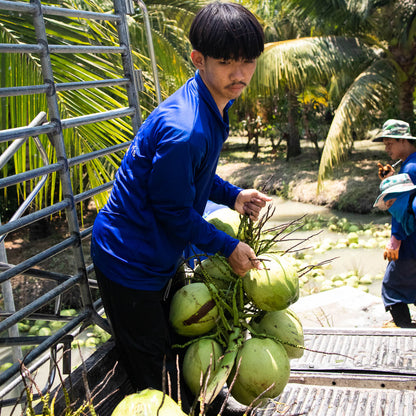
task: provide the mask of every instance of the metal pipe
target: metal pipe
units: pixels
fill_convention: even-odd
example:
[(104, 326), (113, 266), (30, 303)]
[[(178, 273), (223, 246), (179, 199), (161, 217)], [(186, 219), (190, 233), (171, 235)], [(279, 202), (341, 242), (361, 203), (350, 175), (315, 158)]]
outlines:
[[(78, 241), (79, 236), (72, 235), (72, 236), (68, 238), (62, 242), (57, 244), (30, 258), (7, 270), (0, 274), (0, 283), (5, 281), (18, 274), (22, 273), (31, 267), (61, 252), (68, 247), (75, 246)], [(0, 329), (3, 323), (4, 322), (0, 322)]]
[[(94, 20), (115, 21), (120, 21), (120, 16), (116, 14), (101, 13), (82, 10), (69, 9), (65, 9), (60, 7), (42, 5), (41, 9), (43, 15), (49, 15), (71, 17), (90, 19)], [(0, 9), (12, 11), (16, 11), (30, 13), (35, 13), (37, 9), (36, 5), (29, 3), (14, 1), (0, 0)]]
[[(26, 141), (27, 141), (28, 137), (22, 137), (24, 138), (19, 138), (14, 141), (0, 156), (0, 169), (2, 169), (8, 161)], [(46, 113), (42, 111), (29, 123), (28, 127), (31, 128), (43, 124), (46, 120)]]
[(142, 11), (143, 15), (146, 33), (146, 37), (149, 51), (150, 59), (152, 66), (153, 75), (154, 79), (156, 96), (158, 104), (162, 103), (161, 92), (159, 82), (157, 65), (156, 60), (153, 43), (152, 36), (151, 27), (147, 8), (142, 0), (135, 0)]

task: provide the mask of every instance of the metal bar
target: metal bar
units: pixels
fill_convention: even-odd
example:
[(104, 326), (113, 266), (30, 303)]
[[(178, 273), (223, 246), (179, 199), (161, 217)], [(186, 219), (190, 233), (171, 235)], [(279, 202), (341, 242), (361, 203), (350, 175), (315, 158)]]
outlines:
[(117, 26), (117, 30), (118, 32), (120, 45), (125, 48), (125, 53), (121, 55), (124, 74), (124, 77), (129, 79), (130, 83), (126, 86), (129, 105), (134, 109), (131, 120), (133, 128), (133, 133), (135, 134), (142, 122), (140, 105), (138, 95), (138, 91), (134, 71), (134, 66), (130, 48), (129, 27), (128, 29), (126, 0), (114, 0), (114, 5), (115, 13), (120, 14), (121, 18)]
[(319, 373), (296, 371), (291, 371), (289, 382), (294, 383), (321, 386), (328, 386), (364, 388), (400, 389), (415, 390), (416, 388), (416, 380), (415, 376), (401, 375), (397, 374), (391, 375), (384, 374), (380, 375), (368, 374), (354, 374), (338, 372), (336, 373)]
[[(84, 321), (90, 316), (90, 311), (85, 311), (76, 317), (71, 321), (64, 327), (58, 330), (52, 335), (50, 336), (37, 347), (24, 357), (23, 364), (26, 364), (32, 362), (48, 349), (52, 346), (59, 342), (63, 337), (67, 335), (69, 331), (75, 328)], [(15, 363), (14, 365), (0, 374), (0, 385), (4, 383), (8, 379), (12, 377), (18, 373), (20, 368), (20, 363)]]
[[(10, 223), (14, 222), (15, 221), (23, 215), (23, 214), (35, 198), (46, 182), (47, 178), (46, 174), (45, 177), (44, 175), (39, 183), (38, 183), (12, 217), (9, 222)], [(4, 234), (0, 236), (0, 242), (4, 240), (8, 234)]]
[[(5, 165), (16, 152), (26, 141), (28, 137), (18, 139), (11, 144), (0, 156), (0, 169), (4, 167)], [(46, 112), (40, 112), (31, 122), (28, 126), (30, 128), (43, 124), (46, 120)]]
[(17, 336), (19, 337), (14, 337), (0, 338), (0, 348), (5, 347), (19, 345), (19, 346), (26, 345), (38, 345), (43, 342), (46, 338), (49, 338), (46, 336)]
[[(27, 367), (28, 373), (32, 374), (38, 369), (47, 361), (49, 360), (49, 354), (44, 354), (38, 361), (31, 365)], [(22, 382), (20, 378), (14, 378), (0, 393), (0, 397), (4, 397), (5, 395), (9, 393), (15, 388)], [(10, 406), (14, 405), (18, 402), (26, 401), (24, 399), (16, 397), (15, 398), (1, 399), (0, 403), (4, 406)], [(57, 344), (57, 347), (60, 351), (66, 343), (65, 341), (66, 337), (63, 336), (62, 343)]]
[[(68, 9), (61, 8), (59, 7), (42, 5), (42, 15), (50, 15), (72, 17), (83, 18), (97, 20), (118, 21), (120, 18), (120, 16), (113, 14), (93, 12), (80, 10)], [(36, 13), (37, 7), (31, 3), (27, 3), (23, 2), (15, 1), (0, 0), (0, 9), (12, 11), (17, 11), (29, 13)]]
[(48, 93), (51, 89), (51, 85), (44, 84), (42, 85), (25, 86), (17, 87), (10, 87), (0, 88), (0, 97), (20, 96), (34, 94)]
[(53, 214), (61, 211), (65, 209), (69, 206), (70, 202), (67, 200), (62, 201), (53, 205), (27, 215), (22, 218), (17, 219), (0, 226), (0, 235), (8, 234), (9, 232), (14, 231), (21, 228), (25, 226), (33, 223), (40, 219), (45, 218)]
[(34, 13), (35, 9), (34, 5), (30, 3), (21, 2), (17, 1), (12, 1), (0, 0), (0, 9), (12, 11), (17, 11), (21, 12)]
[[(16, 275), (22, 273), (31, 267), (50, 257), (51, 257), (61, 252), (68, 247), (78, 245), (79, 236), (73, 235), (62, 242), (55, 245), (32, 257), (5, 271), (0, 274), (0, 283), (3, 282)], [(0, 325), (1, 328), (1, 322)]]
[(10, 140), (27, 137), (34, 136), (38, 136), (42, 134), (46, 134), (51, 133), (58, 129), (58, 125), (54, 122), (50, 122), (45, 124), (41, 126), (33, 127), (22, 127), (14, 128), (6, 130), (0, 130), (0, 142), (10, 141)]
[(2, 44), (1, 42), (0, 47), (0, 53), (34, 53), (38, 54), (42, 52), (44, 50), (44, 46), (43, 46), (36, 44)]
[(4, 188), (37, 178), (50, 173), (57, 172), (61, 170), (63, 166), (63, 162), (59, 162), (38, 168), (18, 174), (3, 178), (0, 179), (0, 189)]
[[(78, 53), (82, 54), (84, 53), (89, 54), (93, 53), (97, 54), (102, 53), (119, 53), (126, 54), (126, 46), (109, 46), (87, 45), (49, 45), (49, 53), (56, 54), (73, 54)], [(44, 46), (36, 44), (0, 44), (0, 53), (34, 53), (41, 54), (45, 50)]]
[(132, 143), (129, 141), (105, 148), (91, 152), (87, 154), (78, 156), (68, 159), (68, 165), (71, 167), (76, 165), (93, 159), (120, 151), (126, 149)]
[[(13, 215), (9, 222), (12, 222), (21, 217), (37, 195), (42, 188), (46, 181), (48, 177), (47, 175), (44, 175), (25, 200)], [(42, 144), (38, 138), (34, 137), (33, 139), (41, 157), (41, 158), (45, 165), (48, 165), (49, 163), (46, 152)], [(27, 140), (25, 139), (13, 142), (8, 148), (9, 152), (6, 157), (10, 158), (20, 147)], [(35, 125), (38, 124), (42, 124), (46, 119), (46, 112), (41, 112), (31, 123)], [(4, 241), (7, 235), (8, 234), (4, 234), (0, 236), (0, 242)], [(0, 167), (2, 166), (0, 162)]]
[(93, 88), (106, 87), (117, 86), (121, 86), (125, 85), (130, 81), (126, 78), (122, 78), (118, 79), (108, 79), (104, 80), (86, 81), (79, 82), (57, 83), (56, 86), (56, 91), (60, 92), (61, 91), (73, 90)]
[(158, 104), (162, 103), (161, 93), (158, 74), (157, 66), (152, 37), (151, 27), (148, 14), (147, 8), (142, 0), (135, 0), (139, 6), (143, 13), (145, 28), (146, 32), (146, 36), (150, 57), (155, 85), (156, 96)]
[(115, 14), (104, 13), (94, 12), (82, 10), (66, 9), (58, 7), (52, 6), (48, 6), (42, 5), (42, 13), (45, 15), (49, 15), (69, 17), (80, 18), (95, 20), (99, 20), (116, 22), (120, 20), (120, 16)]
[(84, 53), (88, 54), (97, 53), (95, 54), (102, 53), (122, 53), (122, 54), (126, 53), (126, 46), (112, 46), (80, 45), (49, 45), (49, 53), (54, 54), (64, 54), (69, 53), (67, 54)]
[(134, 115), (136, 111), (136, 109), (132, 107), (126, 107), (118, 109), (106, 111), (106, 112), (92, 114), (66, 119), (60, 120), (59, 128), (56, 119), (39, 127), (22, 127), (6, 130), (0, 130), (0, 142), (8, 141), (14, 139), (34, 136), (38, 136), (42, 134), (51, 134), (53, 135), (62, 128), (70, 128), (97, 122)]
[[(31, 268), (22, 273), (22, 274), (26, 276), (36, 277), (41, 278), (52, 280), (58, 282), (63, 282), (69, 279), (71, 276), (66, 274), (48, 271), (35, 268)], [(8, 270), (14, 267), (16, 265), (7, 263), (0, 262), (0, 271)], [(0, 316), (5, 316), (5, 313), (0, 311)], [(35, 319), (40, 319), (39, 317)]]
[[(1, 284), (1, 291), (3, 296), (4, 310), (10, 313), (16, 313), (16, 308), (13, 293), (13, 289), (12, 285), (10, 281), (7, 281)], [(16, 361), (22, 360), (23, 356), (22, 349), (17, 346), (12, 347), (12, 352), (13, 360)], [(7, 255), (5, 247), (4, 242), (0, 242), (0, 261), (7, 261)], [(17, 324), (11, 326), (8, 330), (8, 336), (19, 336), (19, 330)]]
[(305, 335), (354, 335), (358, 336), (362, 335), (365, 336), (379, 336), (386, 337), (384, 336), (404, 335), (415, 336), (415, 331), (411, 329), (401, 328), (367, 328), (363, 329), (359, 328), (323, 327), (316, 328), (312, 327), (307, 327), (303, 329)]
[(32, 313), (47, 304), (55, 297), (63, 293), (74, 286), (80, 282), (81, 276), (77, 275), (72, 277), (68, 280), (47, 293), (38, 298), (34, 301), (28, 305), (24, 307), (11, 316), (0, 323), (0, 331), (3, 331), (7, 329), (12, 325), (19, 322), (20, 320), (24, 319)]
[[(55, 321), (64, 322), (68, 322), (73, 319), (72, 318), (72, 317), (57, 315), (46, 314), (38, 313), (32, 313), (26, 317), (27, 319), (36, 320)], [(2, 318), (6, 318), (12, 316), (12, 313), (0, 312), (0, 317)]]
[[(105, 87), (120, 86), (126, 85), (129, 81), (128, 79), (124, 78), (118, 79), (113, 79), (90, 81), (73, 82), (63, 83), (56, 83), (55, 87), (57, 92), (63, 91)], [(44, 85), (39, 85), (16, 87), (10, 87), (0, 88), (0, 97), (18, 96), (22, 96), (26, 95), (48, 93), (52, 90), (52, 86), (48, 84), (42, 84)]]
[(109, 120), (111, 119), (124, 117), (127, 116), (134, 115), (136, 109), (129, 107), (120, 109), (107, 111), (107, 112), (91, 114), (85, 116), (81, 116), (62, 120), (62, 128), (69, 128), (92, 123)]
[(82, 201), (92, 197), (93, 196), (101, 193), (112, 188), (114, 181), (112, 181), (107, 183), (90, 190), (89, 190), (77, 195), (75, 195), (74, 199), (76, 203), (78, 203)]

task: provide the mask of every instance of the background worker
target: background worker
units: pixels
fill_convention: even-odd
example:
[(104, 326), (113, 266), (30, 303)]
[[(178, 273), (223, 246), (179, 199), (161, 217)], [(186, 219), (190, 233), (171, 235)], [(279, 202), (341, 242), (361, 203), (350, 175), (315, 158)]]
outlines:
[[(383, 301), (387, 311), (391, 312), (395, 325), (403, 327), (411, 325), (408, 303), (414, 303), (413, 292), (416, 288), (416, 233), (410, 229), (405, 231), (401, 222), (392, 214), (392, 221), (391, 236), (384, 251), (384, 258), (389, 261), (383, 280), (382, 293)], [(381, 134), (374, 141), (383, 141), (387, 153), (392, 161), (402, 160), (399, 174), (407, 173), (412, 183), (416, 184), (416, 138), (411, 135), (409, 124), (403, 121), (391, 119), (385, 122)], [(392, 177), (396, 171), (390, 165), (384, 166), (379, 163), (379, 177), (383, 179)], [(383, 186), (389, 183), (382, 181)], [(395, 209), (399, 206), (397, 202)]]
[(416, 303), (416, 221), (415, 217), (416, 213), (416, 185), (411, 181), (410, 176), (406, 173), (393, 175), (388, 178), (383, 180), (380, 186), (381, 193), (374, 204), (374, 206), (382, 210), (388, 210), (394, 219), (400, 226), (397, 242), (399, 250), (402, 244), (410, 243), (410, 250), (413, 250), (413, 256), (408, 258), (402, 259), (399, 257), (389, 263), (388, 269), (390, 272), (385, 277), (383, 281), (382, 292), (382, 298), (387, 310), (390, 310), (395, 324), (400, 327), (416, 327), (412, 322), (408, 305)]
[(260, 211), (271, 199), (257, 190), (243, 190), (221, 179), (215, 172), (222, 147), (229, 134), (228, 109), (250, 81), (256, 67), (256, 60), (264, 49), (264, 37), (262, 28), (254, 16), (240, 4), (214, 2), (201, 9), (194, 18), (190, 30), (190, 40), (193, 48), (191, 58), (196, 70), (195, 76), (154, 110), (143, 123), (127, 152), (116, 175), (114, 186), (106, 206), (100, 210), (93, 227), (91, 250), (104, 307), (112, 325), (119, 354), (135, 389), (151, 387), (162, 390), (162, 372), (164, 364), (174, 387), (177, 372), (172, 347), (172, 333), (168, 321), (170, 282), (181, 261), (181, 256), (186, 246), (192, 244), (208, 252), (223, 254), (238, 275), (244, 275), (249, 269), (262, 267), (253, 250), (248, 245), (229, 236), (204, 220), (202, 216), (208, 200), (223, 204), (257, 221)]

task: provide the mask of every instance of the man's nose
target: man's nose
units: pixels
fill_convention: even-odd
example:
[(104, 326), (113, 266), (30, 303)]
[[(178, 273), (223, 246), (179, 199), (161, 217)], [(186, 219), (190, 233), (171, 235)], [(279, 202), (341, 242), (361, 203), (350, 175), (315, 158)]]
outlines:
[(244, 79), (245, 74), (242, 65), (238, 65), (238, 64), (233, 67), (233, 72), (232, 70), (231, 76), (233, 80), (240, 80)]

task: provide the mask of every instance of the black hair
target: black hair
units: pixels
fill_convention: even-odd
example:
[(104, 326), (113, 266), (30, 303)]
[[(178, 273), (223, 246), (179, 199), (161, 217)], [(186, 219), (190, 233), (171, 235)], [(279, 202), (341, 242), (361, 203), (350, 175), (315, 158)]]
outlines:
[(216, 1), (202, 8), (196, 15), (191, 25), (189, 36), (193, 49), (197, 50), (204, 55), (217, 59), (255, 59), (260, 56), (264, 49), (264, 33), (262, 27), (256, 18), (251, 12), (241, 5), (236, 3), (224, 3)]

